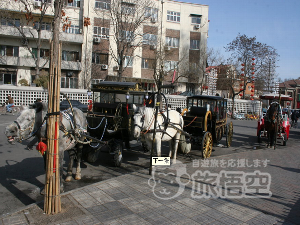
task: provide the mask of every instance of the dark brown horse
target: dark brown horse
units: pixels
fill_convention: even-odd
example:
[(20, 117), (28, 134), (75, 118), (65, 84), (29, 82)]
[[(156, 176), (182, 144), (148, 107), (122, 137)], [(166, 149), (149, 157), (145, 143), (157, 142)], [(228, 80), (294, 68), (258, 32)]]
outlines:
[(277, 122), (278, 124), (277, 118), (278, 120), (279, 103), (277, 102), (272, 102), (270, 105), (264, 118), (265, 130), (267, 131), (268, 143), (268, 147), (272, 147), (276, 145), (276, 140), (277, 130)]

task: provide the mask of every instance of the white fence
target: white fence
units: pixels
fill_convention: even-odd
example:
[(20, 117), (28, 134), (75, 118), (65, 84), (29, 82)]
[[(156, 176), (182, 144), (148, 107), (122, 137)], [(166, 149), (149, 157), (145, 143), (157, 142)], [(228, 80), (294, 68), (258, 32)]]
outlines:
[[(44, 102), (48, 102), (48, 93), (45, 89), (37, 87), (26, 87), (20, 86), (22, 87), (11, 86), (1, 85), (0, 88), (0, 104), (2, 104), (6, 102), (8, 93), (10, 95), (11, 95), (14, 100), (15, 105), (18, 106), (23, 105), (27, 106), (33, 103), (34, 103), (37, 98), (41, 98)], [(87, 90), (83, 89), (71, 89), (61, 88), (61, 93), (64, 93), (68, 98), (73, 100), (77, 100), (83, 103), (83, 104), (87, 104), (88, 102)], [(60, 101), (64, 100), (64, 96), (60, 94)]]
[[(260, 114), (260, 113), (262, 109), (262, 105), (260, 101), (254, 100), (249, 100), (235, 99), (234, 102), (234, 109), (236, 113), (240, 112), (241, 113), (246, 113), (250, 112), (258, 114)], [(230, 111), (232, 108), (232, 99), (227, 99), (227, 107)]]
[[(41, 98), (43, 102), (47, 102), (48, 98), (48, 92), (42, 88), (36, 87), (21, 87), (1, 85), (0, 88), (0, 104), (3, 104), (7, 99), (7, 95), (10, 94), (13, 98), (16, 106), (24, 105), (27, 106), (35, 102), (36, 98)], [(244, 113), (251, 112), (259, 114), (261, 111), (262, 105), (260, 101), (243, 100), (239, 99), (235, 99), (234, 106), (235, 112), (239, 112)], [(61, 88), (61, 93), (64, 93), (69, 99), (81, 101), (84, 104), (88, 104), (88, 98), (86, 89), (69, 89)], [(175, 110), (179, 107), (182, 111), (186, 106), (186, 96), (174, 95), (166, 95), (167, 100), (170, 107)], [(228, 102), (228, 109), (232, 109), (232, 100), (227, 98)], [(162, 105), (164, 108), (166, 104), (164, 98), (162, 98)], [(61, 101), (64, 100), (64, 96), (61, 94), (60, 99)]]
[[(178, 108), (180, 108), (182, 111), (185, 107), (186, 109), (186, 98), (187, 98), (186, 96), (174, 95), (165, 95), (167, 99), (169, 107), (170, 108), (171, 106), (171, 109), (176, 110)], [(162, 107), (165, 108), (166, 106), (165, 100), (166, 99), (162, 98)]]

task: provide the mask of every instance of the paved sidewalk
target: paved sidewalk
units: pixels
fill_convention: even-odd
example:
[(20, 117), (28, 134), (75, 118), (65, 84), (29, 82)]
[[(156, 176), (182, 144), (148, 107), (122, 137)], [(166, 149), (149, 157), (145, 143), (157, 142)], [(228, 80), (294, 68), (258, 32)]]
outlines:
[[(157, 168), (152, 177), (148, 175), (148, 170), (143, 170), (97, 183), (62, 194), (62, 212), (56, 215), (43, 215), (43, 204), (32, 204), (14, 213), (0, 217), (0, 225), (19, 224), (300, 224), (300, 148), (279, 146), (276, 150), (265, 148), (212, 158), (208, 160), (196, 160), (187, 164), (178, 163), (170, 168)], [(246, 197), (241, 198), (241, 194), (247, 194), (252, 193)], [(214, 178), (219, 175), (218, 182)], [(264, 196), (271, 193), (271, 197)], [(257, 178), (261, 178), (257, 184)], [(244, 183), (240, 179), (246, 179)]]

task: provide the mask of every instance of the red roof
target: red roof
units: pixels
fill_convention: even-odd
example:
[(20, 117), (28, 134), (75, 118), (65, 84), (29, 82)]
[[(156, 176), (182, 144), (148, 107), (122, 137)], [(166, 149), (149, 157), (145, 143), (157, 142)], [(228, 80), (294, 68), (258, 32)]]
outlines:
[(279, 99), (279, 97), (281, 101), (292, 101), (293, 99), (293, 98), (287, 95), (270, 94), (269, 94), (264, 94), (266, 95), (262, 95), (261, 94), (260, 99)]

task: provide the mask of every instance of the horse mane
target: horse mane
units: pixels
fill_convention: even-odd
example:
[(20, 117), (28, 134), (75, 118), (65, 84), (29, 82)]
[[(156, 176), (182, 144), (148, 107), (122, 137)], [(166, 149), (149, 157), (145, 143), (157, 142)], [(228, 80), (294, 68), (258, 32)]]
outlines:
[(24, 108), (20, 113), (19, 118), (18, 116), (17, 120), (21, 121), (29, 119), (28, 120), (34, 119), (35, 115), (35, 110), (33, 109), (28, 108)]

